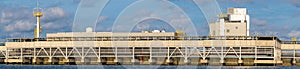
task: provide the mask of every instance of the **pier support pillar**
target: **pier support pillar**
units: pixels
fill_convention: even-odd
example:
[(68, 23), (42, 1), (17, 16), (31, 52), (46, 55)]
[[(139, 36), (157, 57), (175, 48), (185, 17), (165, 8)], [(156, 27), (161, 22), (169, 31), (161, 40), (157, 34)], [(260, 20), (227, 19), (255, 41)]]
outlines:
[(201, 58), (200, 63), (208, 63), (208, 60), (204, 59), (202, 59)]
[(114, 59), (114, 62), (118, 62), (118, 59)]
[(131, 59), (131, 62), (134, 63), (135, 63), (135, 59)]
[(166, 63), (170, 63), (170, 59), (168, 59), (170, 58), (166, 59)]
[(152, 63), (152, 60), (151, 57), (148, 61), (148, 62)]
[(169, 64), (170, 63), (170, 59), (166, 59), (164, 63), (162, 64)]
[(32, 63), (36, 63), (37, 59), (35, 56), (32, 60)]
[(49, 57), (48, 62), (52, 63), (50, 62), (52, 62), (52, 57)]
[(68, 59), (63, 59), (63, 62), (70, 62), (70, 60)]
[(222, 59), (221, 58), (220, 63), (224, 63), (224, 59)]
[(101, 62), (101, 58), (98, 58), (97, 61), (98, 62), (100, 63)]
[(69, 59), (67, 58), (59, 58), (59, 60), (58, 64), (62, 65), (65, 64), (69, 63)]
[(186, 57), (184, 60), (184, 64), (187, 64), (188, 63), (188, 59)]
[(242, 64), (240, 63), (243, 63), (243, 60), (239, 59), (238, 62), (238, 63)]
[(70, 61), (71, 60), (67, 57), (64, 57), (63, 62), (65, 63), (69, 63)]
[(82, 64), (84, 62), (85, 58), (83, 56), (81, 59)]
[(8, 62), (8, 58), (5, 58), (4, 61), (6, 64)]

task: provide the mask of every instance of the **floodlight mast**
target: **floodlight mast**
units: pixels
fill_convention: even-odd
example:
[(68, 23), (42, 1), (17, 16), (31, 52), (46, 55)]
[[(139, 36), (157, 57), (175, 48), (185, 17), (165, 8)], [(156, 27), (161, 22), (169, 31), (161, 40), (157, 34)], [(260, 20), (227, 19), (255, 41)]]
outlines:
[(40, 26), (40, 17), (44, 16), (43, 15), (42, 10), (39, 6), (39, 2), (40, 1), (36, 0), (36, 8), (34, 8), (34, 10), (33, 14), (36, 18), (36, 28), (34, 30), (34, 38), (40, 38), (41, 27)]

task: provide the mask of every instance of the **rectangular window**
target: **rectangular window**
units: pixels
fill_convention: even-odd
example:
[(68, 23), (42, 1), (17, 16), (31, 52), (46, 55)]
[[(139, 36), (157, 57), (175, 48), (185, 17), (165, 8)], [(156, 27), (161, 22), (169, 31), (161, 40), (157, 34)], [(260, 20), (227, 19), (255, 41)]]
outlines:
[(228, 33), (231, 31), (228, 29), (225, 31)]

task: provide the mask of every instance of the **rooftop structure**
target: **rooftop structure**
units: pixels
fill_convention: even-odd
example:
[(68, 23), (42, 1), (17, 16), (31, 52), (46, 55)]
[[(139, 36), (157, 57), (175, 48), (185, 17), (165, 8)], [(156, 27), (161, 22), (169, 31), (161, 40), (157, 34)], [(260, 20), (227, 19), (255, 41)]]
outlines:
[(210, 35), (213, 36), (249, 36), (250, 22), (250, 18), (248, 14), (247, 13), (247, 9), (245, 8), (229, 8), (226, 14), (220, 14), (219, 17), (219, 21), (215, 22), (216, 23), (211, 23), (209, 24), (210, 28)]

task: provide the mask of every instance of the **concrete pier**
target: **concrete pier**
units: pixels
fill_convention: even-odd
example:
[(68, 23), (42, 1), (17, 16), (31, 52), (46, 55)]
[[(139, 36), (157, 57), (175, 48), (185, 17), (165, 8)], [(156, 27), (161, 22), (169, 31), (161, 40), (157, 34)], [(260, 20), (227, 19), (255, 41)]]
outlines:
[(225, 59), (225, 65), (228, 66), (237, 66), (239, 63), (237, 58), (227, 58), (229, 59)]
[(243, 65), (246, 66), (253, 66), (254, 64), (254, 59), (249, 58), (245, 58), (244, 60), (243, 58)]
[[(220, 40), (215, 35), (214, 39), (211, 37), (204, 37), (208, 39), (204, 39), (203, 37), (185, 37), (186, 39), (177, 40), (174, 36), (168, 36), (168, 38), (161, 39), (161, 42), (155, 43), (156, 44), (163, 43), (164, 46), (151, 46), (154, 39), (154, 37), (159, 38), (163, 38), (161, 37), (153, 36), (153, 38), (147, 38), (150, 40), (136, 40), (139, 38), (133, 38), (137, 41), (116, 41), (106, 40), (104, 41), (104, 38), (98, 38), (103, 40), (93, 41), (64, 41), (57, 39), (62, 37), (52, 38), (56, 40), (51, 41), (47, 41), (35, 42), (7, 42), (5, 49), (0, 48), (5, 55), (6, 50), (11, 52), (6, 55), (2, 56), (3, 60), (2, 62), (16, 64), (46, 64), (44, 65), (57, 64), (63, 65), (72, 64), (88, 64), (95, 65), (100, 64), (115, 65), (119, 64), (126, 65), (208, 65), (219, 66), (223, 65), (228, 66), (233, 66), (242, 65), (246, 66), (263, 65), (265, 64), (270, 65), (284, 65), (288, 66), (293, 65), (299, 65), (300, 61), (297, 57), (290, 57), (294, 55), (293, 51), (289, 51), (294, 49), (294, 45), (286, 44), (280, 44), (278, 40), (274, 37), (259, 37), (261, 39), (253, 40), (259, 38), (255, 36), (237, 36), (228, 38), (226, 41)], [(15, 46), (17, 45), (22, 45), (23, 47)], [(187, 38), (192, 39), (196, 40), (187, 40)], [(227, 43), (220, 44), (225, 41)], [(287, 54), (280, 54), (282, 53), (289, 53)], [(92, 45), (87, 45), (91, 43)]]

